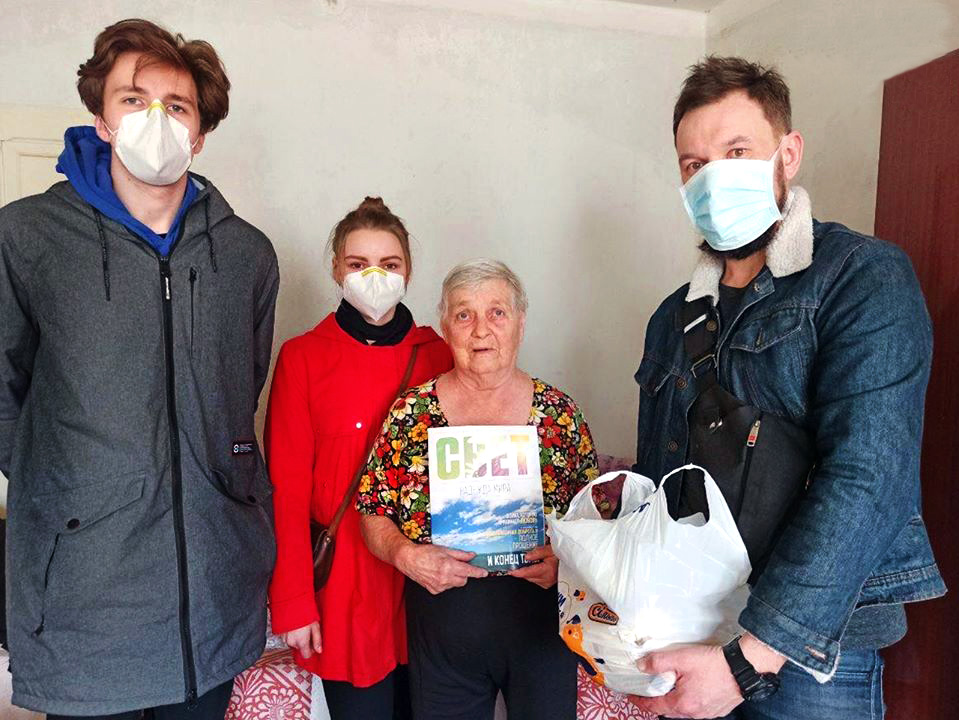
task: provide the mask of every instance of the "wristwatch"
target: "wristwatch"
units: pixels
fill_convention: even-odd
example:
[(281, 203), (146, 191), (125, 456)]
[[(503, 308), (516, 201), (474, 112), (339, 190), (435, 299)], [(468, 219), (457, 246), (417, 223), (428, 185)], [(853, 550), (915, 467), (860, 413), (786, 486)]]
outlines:
[(741, 636), (737, 636), (722, 648), (724, 656), (745, 700), (750, 701), (759, 701), (769, 698), (777, 692), (780, 686), (780, 680), (777, 674), (771, 673), (758, 673), (754, 667), (745, 657), (741, 650), (740, 643)]

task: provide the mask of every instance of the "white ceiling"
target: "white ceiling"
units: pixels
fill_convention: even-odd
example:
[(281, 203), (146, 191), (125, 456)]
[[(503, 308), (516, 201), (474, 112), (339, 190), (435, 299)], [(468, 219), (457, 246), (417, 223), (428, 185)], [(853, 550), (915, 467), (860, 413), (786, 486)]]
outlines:
[(624, 2), (641, 5), (647, 5), (699, 11), (709, 11), (720, 4), (725, 0), (617, 0), (620, 2)]

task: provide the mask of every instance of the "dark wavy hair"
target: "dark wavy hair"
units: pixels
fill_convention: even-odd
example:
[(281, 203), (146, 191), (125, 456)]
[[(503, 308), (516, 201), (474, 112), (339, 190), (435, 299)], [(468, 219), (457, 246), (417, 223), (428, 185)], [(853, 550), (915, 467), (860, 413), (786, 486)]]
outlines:
[(126, 19), (105, 28), (95, 39), (93, 56), (79, 66), (77, 87), (81, 100), (92, 114), (101, 115), (103, 111), (103, 95), (106, 78), (120, 55), (127, 52), (136, 52), (141, 54), (137, 62), (134, 75), (145, 67), (152, 65), (166, 65), (189, 72), (197, 87), (201, 134), (213, 130), (228, 115), (230, 83), (223, 64), (212, 45), (202, 40), (186, 41), (181, 34), (174, 34), (150, 21), (139, 19)]
[(744, 90), (749, 97), (760, 105), (766, 118), (774, 128), (785, 134), (792, 131), (790, 92), (782, 75), (775, 69), (737, 57), (708, 56), (696, 65), (691, 66), (674, 107), (673, 120), (673, 130), (674, 140), (681, 120), (690, 111), (718, 101), (732, 91)]

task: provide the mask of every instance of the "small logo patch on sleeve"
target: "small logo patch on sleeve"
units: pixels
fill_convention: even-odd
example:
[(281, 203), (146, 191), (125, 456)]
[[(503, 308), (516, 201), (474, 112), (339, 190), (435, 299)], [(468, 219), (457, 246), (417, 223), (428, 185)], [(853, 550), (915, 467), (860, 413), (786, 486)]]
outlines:
[(232, 446), (232, 453), (234, 456), (251, 454), (254, 453), (255, 446), (255, 442), (251, 441), (236, 441)]

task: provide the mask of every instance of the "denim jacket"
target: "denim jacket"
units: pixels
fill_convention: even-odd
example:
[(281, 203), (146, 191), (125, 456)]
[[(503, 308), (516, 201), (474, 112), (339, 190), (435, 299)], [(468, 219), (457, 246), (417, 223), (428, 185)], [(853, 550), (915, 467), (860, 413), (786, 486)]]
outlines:
[[(729, 327), (720, 327), (717, 358), (719, 382), (741, 400), (804, 426), (814, 440), (817, 460), (808, 491), (791, 516), (739, 619), (742, 627), (823, 682), (833, 675), (844, 630), (855, 608), (926, 600), (946, 593), (920, 512), (920, 453), (925, 393), (929, 377), (932, 347), (931, 323), (912, 264), (901, 249), (838, 224), (813, 221), (807, 193), (798, 187), (791, 190), (781, 228), (767, 250), (766, 265), (752, 283)], [(668, 297), (649, 320), (642, 362), (635, 376), (640, 388), (637, 471), (656, 480), (685, 462), (688, 449), (687, 413), (697, 394), (684, 348), (681, 312), (684, 301), (710, 296), (716, 304), (723, 262), (703, 255), (690, 283)]]

